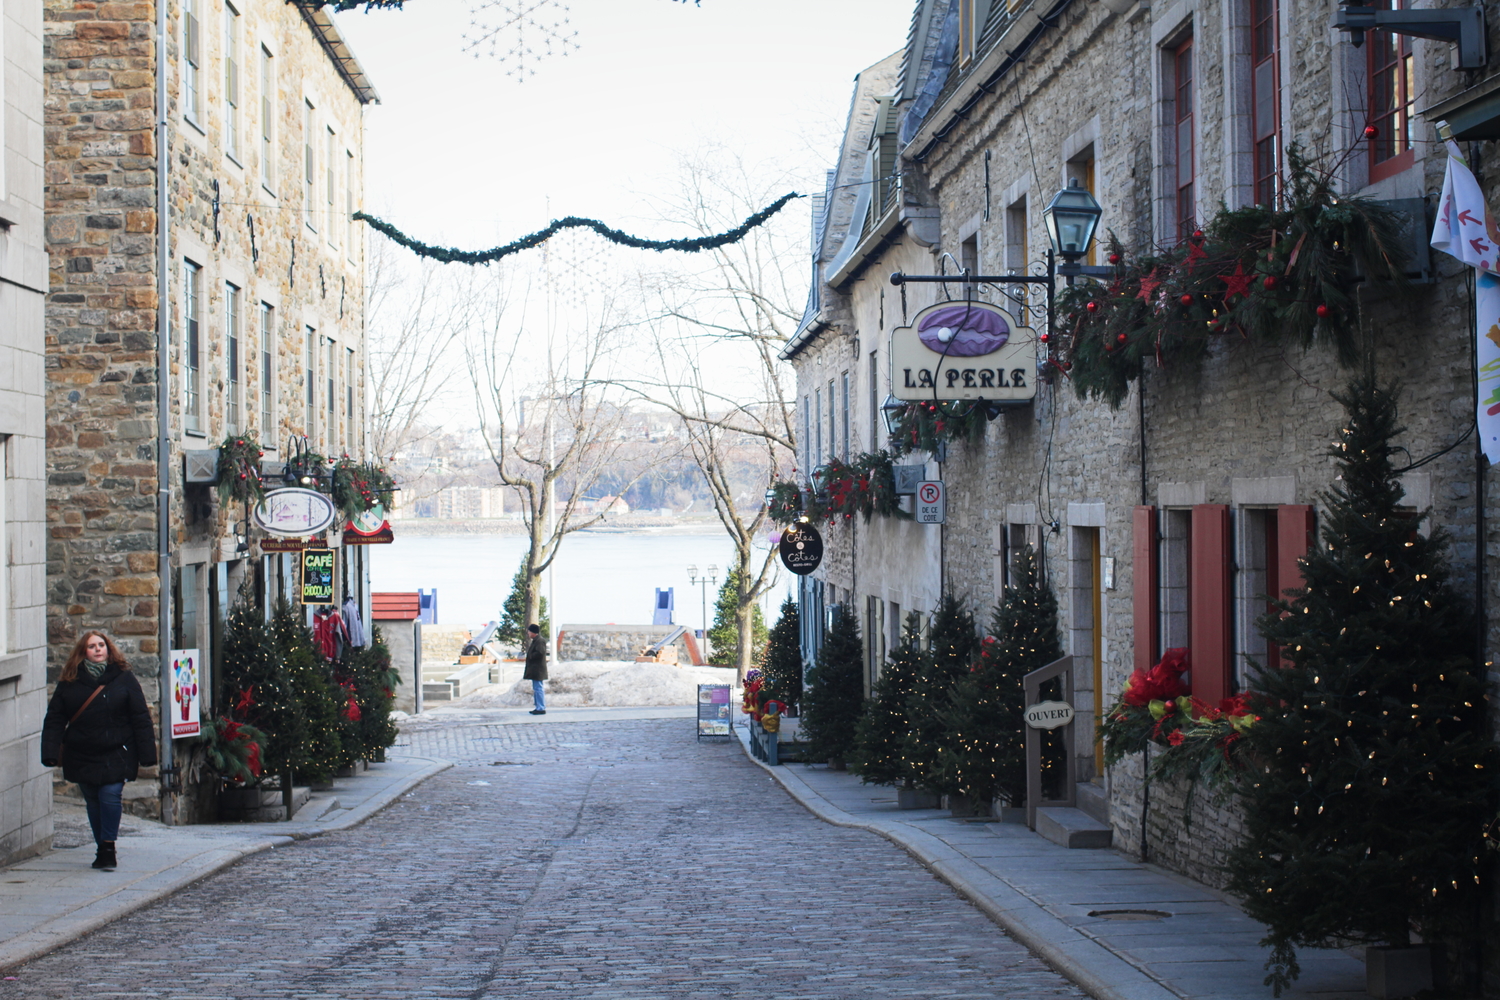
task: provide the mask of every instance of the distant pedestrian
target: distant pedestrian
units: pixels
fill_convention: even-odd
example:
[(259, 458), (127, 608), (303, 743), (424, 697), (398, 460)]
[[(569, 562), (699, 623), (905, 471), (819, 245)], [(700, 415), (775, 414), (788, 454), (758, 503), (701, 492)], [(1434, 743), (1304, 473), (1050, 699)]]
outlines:
[(540, 634), (540, 627), (535, 623), (528, 625), (527, 630), (530, 635), (530, 641), (526, 652), (524, 678), (531, 680), (533, 688), (534, 708), (529, 714), (537, 715), (546, 714), (543, 685), (548, 676), (547, 669), (548, 657), (546, 643)]
[(142, 690), (122, 653), (102, 631), (89, 631), (80, 637), (63, 668), (45, 716), (41, 745), (41, 763), (48, 767), (62, 766), (64, 778), (79, 785), (98, 852), (92, 866), (97, 869), (115, 869), (117, 862), (115, 845), (121, 820), (124, 781), (137, 779), (139, 767), (157, 764), (157, 737)]

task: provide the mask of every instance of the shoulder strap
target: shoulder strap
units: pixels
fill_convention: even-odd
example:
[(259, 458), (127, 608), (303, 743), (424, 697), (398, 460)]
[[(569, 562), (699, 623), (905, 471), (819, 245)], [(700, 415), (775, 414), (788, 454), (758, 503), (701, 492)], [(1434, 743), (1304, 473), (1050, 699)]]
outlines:
[(69, 726), (79, 718), (97, 696), (101, 693), (106, 685), (100, 684), (93, 691), (78, 710), (70, 719), (68, 724)]

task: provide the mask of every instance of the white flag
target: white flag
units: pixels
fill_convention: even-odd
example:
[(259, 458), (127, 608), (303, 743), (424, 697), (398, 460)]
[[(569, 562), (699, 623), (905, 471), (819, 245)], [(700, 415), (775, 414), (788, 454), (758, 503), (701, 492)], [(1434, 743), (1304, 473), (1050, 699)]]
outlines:
[(1453, 256), (1483, 273), (1500, 273), (1500, 236), (1488, 213), (1482, 192), (1455, 142), (1447, 140), (1449, 157), (1437, 216), (1430, 245)]

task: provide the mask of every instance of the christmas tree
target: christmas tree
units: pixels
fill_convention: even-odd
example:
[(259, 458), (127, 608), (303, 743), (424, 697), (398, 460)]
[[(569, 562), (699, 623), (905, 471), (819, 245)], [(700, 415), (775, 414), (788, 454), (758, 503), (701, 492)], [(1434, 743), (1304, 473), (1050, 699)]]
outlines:
[(1258, 622), (1261, 632), (1280, 649), (1282, 669), (1260, 669), (1252, 680), (1250, 700), (1259, 718), (1244, 732), (1253, 766), (1242, 773), (1237, 787), (1245, 806), (1246, 836), (1228, 857), (1229, 887), (1244, 897), (1246, 913), (1268, 926), (1268, 982), (1278, 995), (1299, 972), (1294, 948), (1359, 942), (1406, 947), (1416, 931), (1426, 943), (1455, 943), (1473, 933), (1485, 822), (1495, 816), (1496, 749), (1485, 736), (1485, 685), (1475, 665), (1473, 619), (1447, 579), (1447, 537), (1436, 528), (1425, 538), (1418, 530), (1422, 515), (1397, 509), (1404, 494), (1391, 458), (1398, 433), (1395, 393), (1364, 377), (1336, 396), (1349, 413), (1332, 451), (1340, 476), (1321, 497), (1326, 509), (1318, 543), (1302, 562), (1305, 585)]
[(267, 774), (286, 773), (302, 766), (307, 723), (304, 707), (283, 667), (278, 638), (279, 619), (267, 624), (259, 609), (249, 603), (239, 603), (232, 607), (227, 618), (222, 649), (222, 680), (227, 699), (227, 716), (235, 722), (249, 724), (265, 735), (260, 754), (262, 766)]
[(359, 717), (355, 722), (352, 748), (359, 757), (368, 760), (382, 759), (384, 750), (395, 742), (398, 730), (390, 717), (396, 689), (399, 683), (399, 672), (393, 667), (390, 653), (377, 626), (373, 631), (373, 642), (370, 646), (348, 650), (344, 667), (353, 686)]
[(948, 735), (936, 763), (942, 786), (955, 788), (972, 802), (988, 802), (1000, 797), (1012, 805), (1023, 805), (1026, 796), (1024, 675), (1062, 657), (1055, 595), (1041, 578), (1035, 553), (1028, 544), (1017, 554), (1013, 567), (1013, 584), (993, 612), (990, 635), (980, 642), (977, 660), (954, 687), (951, 706), (941, 714)]
[(835, 605), (832, 625), (818, 654), (816, 665), (808, 673), (807, 688), (802, 697), (800, 732), (808, 744), (808, 756), (814, 760), (843, 760), (849, 756), (854, 744), (855, 731), (863, 706), (863, 648), (856, 616), (843, 605)]
[(909, 726), (908, 703), (919, 677), (931, 671), (931, 656), (922, 646), (920, 613), (910, 612), (903, 625), (902, 639), (883, 668), (858, 723), (851, 767), (867, 783), (895, 785), (913, 780), (918, 776), (911, 773), (906, 760), (906, 738)]
[(270, 629), (276, 652), (305, 723), (299, 752), (292, 761), (292, 770), (298, 774), (319, 778), (331, 777), (337, 770), (353, 763), (357, 754), (345, 743), (348, 697), (333, 678), (332, 668), (316, 651), (312, 634), (302, 619), (300, 610), (283, 600), (274, 612)]
[(802, 697), (802, 660), (800, 642), (800, 617), (797, 603), (788, 597), (783, 603), (778, 620), (770, 631), (763, 670), (763, 692), (767, 698), (780, 701), (790, 706), (796, 706)]
[[(716, 599), (714, 621), (708, 632), (711, 664), (721, 666), (736, 666), (738, 661), (739, 630), (735, 615), (739, 600), (739, 570), (730, 567)], [(751, 663), (757, 665), (762, 661), (768, 640), (768, 632), (759, 604), (752, 607), (752, 648)]]
[(933, 619), (930, 634), (930, 655), (926, 672), (918, 676), (908, 702), (909, 725), (905, 743), (907, 766), (917, 786), (943, 794), (960, 792), (957, 782), (945, 777), (938, 764), (952, 737), (944, 717), (951, 707), (955, 685), (967, 675), (974, 660), (978, 643), (973, 616), (958, 598), (948, 595), (943, 598)]
[[(526, 596), (526, 573), (525, 556), (514, 576), (511, 591), (503, 603), (495, 639), (523, 651), (530, 639), (527, 628), (530, 623), (525, 620)], [(539, 624), (543, 637), (551, 635), (548, 608), (546, 598), (539, 598)]]

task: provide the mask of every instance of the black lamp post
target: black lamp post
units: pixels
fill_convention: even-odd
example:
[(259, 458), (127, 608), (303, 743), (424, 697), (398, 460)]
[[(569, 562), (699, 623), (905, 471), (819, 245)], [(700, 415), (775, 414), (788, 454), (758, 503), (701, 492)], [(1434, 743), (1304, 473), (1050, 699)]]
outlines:
[(702, 612), (704, 625), (703, 633), (705, 640), (707, 639), (708, 624), (706, 609), (706, 588), (711, 583), (716, 584), (718, 567), (711, 563), (700, 577), (697, 565), (690, 565), (687, 569), (690, 579), (690, 585), (700, 585), (701, 590)]
[(1076, 178), (1069, 182), (1068, 187), (1057, 193), (1043, 211), (1043, 217), (1053, 251), (1065, 261), (1059, 270), (1071, 284), (1076, 275), (1083, 272), (1077, 263), (1087, 252), (1102, 212), (1101, 207), (1088, 190), (1081, 187)]
[(880, 409), (882, 418), (889, 435), (894, 435), (897, 430), (901, 416), (907, 408), (908, 404), (888, 394)]

